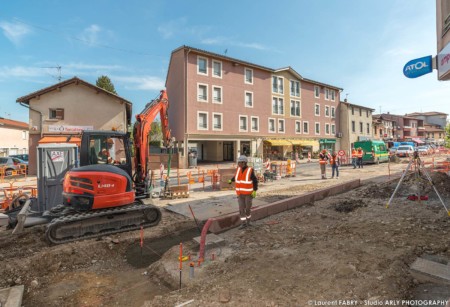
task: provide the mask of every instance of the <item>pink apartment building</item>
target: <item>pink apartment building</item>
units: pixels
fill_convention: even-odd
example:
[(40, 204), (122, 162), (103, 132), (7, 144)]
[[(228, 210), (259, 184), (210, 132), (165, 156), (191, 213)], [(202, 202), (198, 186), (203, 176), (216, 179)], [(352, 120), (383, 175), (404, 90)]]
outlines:
[(341, 88), (304, 78), (291, 67), (274, 69), (191, 47), (183, 46), (172, 51), (166, 82), (166, 86), (170, 102), (169, 111), (169, 125), (185, 160), (189, 153), (195, 151), (199, 161), (234, 161), (240, 155), (276, 158), (288, 158), (325, 148), (338, 149), (340, 136), (338, 115)]

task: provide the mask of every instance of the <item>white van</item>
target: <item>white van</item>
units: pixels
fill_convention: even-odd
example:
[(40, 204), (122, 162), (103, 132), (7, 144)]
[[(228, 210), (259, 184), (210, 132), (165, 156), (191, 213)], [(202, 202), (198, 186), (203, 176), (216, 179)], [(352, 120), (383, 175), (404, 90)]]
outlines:
[(413, 155), (414, 153), (414, 147), (410, 145), (400, 145), (397, 150), (396, 155), (399, 157), (408, 157)]

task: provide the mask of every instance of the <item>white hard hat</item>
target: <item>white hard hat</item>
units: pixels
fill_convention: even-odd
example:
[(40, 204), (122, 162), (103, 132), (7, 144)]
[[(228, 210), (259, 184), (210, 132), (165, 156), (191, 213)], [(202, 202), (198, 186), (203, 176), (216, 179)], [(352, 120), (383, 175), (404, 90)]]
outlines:
[(248, 160), (246, 156), (245, 155), (241, 155), (238, 159), (238, 162), (248, 162)]

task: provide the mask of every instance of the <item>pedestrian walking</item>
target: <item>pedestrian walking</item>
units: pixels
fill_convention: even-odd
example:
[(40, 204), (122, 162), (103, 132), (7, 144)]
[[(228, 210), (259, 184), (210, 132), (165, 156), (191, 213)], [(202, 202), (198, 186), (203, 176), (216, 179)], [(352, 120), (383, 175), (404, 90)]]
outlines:
[(336, 154), (338, 153), (334, 152), (333, 153), (330, 160), (330, 164), (332, 168), (332, 176), (331, 178), (333, 179), (336, 173), (336, 179), (339, 179), (339, 175), (340, 157)]
[(358, 168), (363, 168), (363, 157), (364, 153), (361, 147), (359, 147), (357, 151)]
[(352, 148), (351, 154), (352, 160), (352, 164), (354, 169), (356, 169), (357, 165), (357, 152), (355, 148)]
[(235, 181), (235, 187), (238, 200), (239, 209), (240, 217), (241, 224), (239, 228), (242, 229), (250, 226), (251, 214), (252, 201), (256, 196), (256, 192), (258, 188), (258, 181), (256, 176), (252, 168), (247, 165), (248, 160), (246, 156), (242, 155), (238, 158), (238, 165), (235, 176), (227, 182), (230, 184)]
[(319, 154), (319, 161), (321, 173), (321, 179), (327, 179), (326, 176), (326, 166), (328, 159), (327, 151), (324, 148)]

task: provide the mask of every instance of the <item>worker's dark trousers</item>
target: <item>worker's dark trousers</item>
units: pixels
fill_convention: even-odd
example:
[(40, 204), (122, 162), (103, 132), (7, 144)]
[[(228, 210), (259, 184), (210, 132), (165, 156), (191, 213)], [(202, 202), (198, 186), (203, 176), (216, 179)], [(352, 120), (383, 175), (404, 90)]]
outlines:
[(250, 221), (251, 217), (251, 210), (253, 197), (252, 199), (251, 195), (247, 195), (241, 194), (242, 195), (238, 195), (238, 200), (240, 217), (241, 223), (248, 221)]

